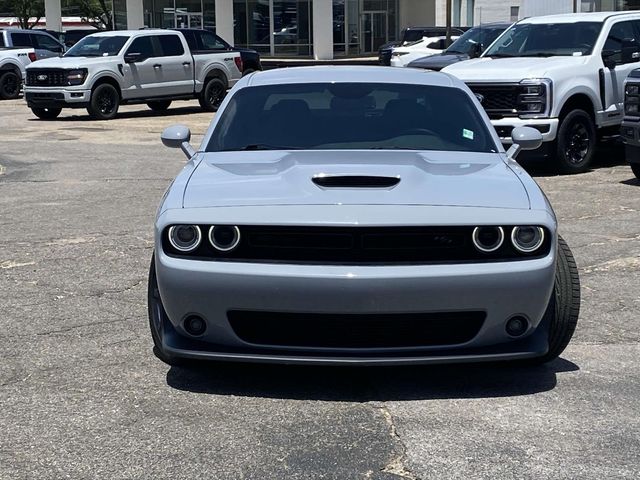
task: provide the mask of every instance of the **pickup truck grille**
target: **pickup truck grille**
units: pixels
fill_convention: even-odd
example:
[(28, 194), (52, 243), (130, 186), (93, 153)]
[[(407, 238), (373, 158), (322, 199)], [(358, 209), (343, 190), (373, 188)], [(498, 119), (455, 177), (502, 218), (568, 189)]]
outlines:
[(62, 69), (28, 69), (27, 71), (26, 86), (39, 86), (43, 87), (54, 86), (67, 86), (67, 81), (65, 71)]
[(518, 85), (502, 84), (491, 85), (491, 84), (472, 84), (466, 84), (478, 98), (488, 115), (492, 118), (498, 118), (508, 116), (517, 116), (518, 89)]

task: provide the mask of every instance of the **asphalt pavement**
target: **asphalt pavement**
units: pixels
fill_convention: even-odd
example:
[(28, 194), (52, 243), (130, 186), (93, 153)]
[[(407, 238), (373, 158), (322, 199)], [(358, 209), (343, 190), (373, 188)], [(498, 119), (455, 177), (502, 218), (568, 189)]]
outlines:
[(602, 147), (595, 169), (583, 175), (558, 176), (546, 168), (529, 167), (557, 210), (561, 232), (577, 257), (582, 283), (582, 311), (576, 335), (561, 359), (540, 368), (497, 365), (378, 368), (326, 368), (214, 363), (191, 369), (170, 368), (153, 357), (147, 322), (146, 283), (153, 242), (153, 220), (160, 197), (186, 160), (180, 151), (163, 148), (158, 137), (165, 126), (181, 122), (191, 126), (197, 145), (212, 116), (199, 111), (196, 102), (176, 102), (166, 116), (152, 113), (143, 106), (125, 107), (116, 121), (90, 121), (83, 111), (65, 111), (57, 122), (38, 121), (20, 100), (0, 103), (0, 479), (183, 479), (202, 478), (229, 479), (640, 479), (640, 291), (640, 187), (615, 144)]

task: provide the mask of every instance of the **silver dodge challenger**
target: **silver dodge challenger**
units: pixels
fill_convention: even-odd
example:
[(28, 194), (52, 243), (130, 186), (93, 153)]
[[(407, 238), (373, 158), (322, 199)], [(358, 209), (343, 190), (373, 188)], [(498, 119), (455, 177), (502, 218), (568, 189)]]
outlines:
[(521, 360), (544, 363), (559, 356), (572, 337), (578, 320), (580, 287), (576, 265), (567, 243), (558, 235), (556, 217), (544, 193), (514, 159), (520, 151), (539, 147), (541, 132), (526, 126), (512, 130), (513, 146), (505, 151), (475, 95), (461, 82), (446, 74), (408, 69), (333, 66), (282, 69), (252, 74), (241, 79), (224, 101), (198, 149), (190, 145), (190, 129), (179, 125), (167, 128), (162, 135), (164, 145), (182, 149), (189, 160), (163, 196), (155, 224), (155, 250), (149, 273), (148, 308), (155, 355), (171, 365), (202, 359), (319, 364), (360, 364), (367, 365)]

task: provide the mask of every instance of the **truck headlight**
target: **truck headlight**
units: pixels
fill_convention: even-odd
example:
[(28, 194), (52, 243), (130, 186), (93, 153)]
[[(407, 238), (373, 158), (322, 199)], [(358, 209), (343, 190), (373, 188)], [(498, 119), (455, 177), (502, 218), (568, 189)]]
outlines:
[(67, 71), (67, 84), (71, 86), (74, 85), (82, 85), (87, 77), (88, 69), (74, 69)]
[(628, 116), (632, 116), (636, 117), (640, 116), (640, 84), (631, 84), (629, 83), (625, 85), (624, 113)]
[(530, 79), (524, 80), (519, 84), (516, 102), (516, 109), (520, 118), (542, 118), (550, 116), (551, 102), (551, 95), (552, 83), (550, 79)]

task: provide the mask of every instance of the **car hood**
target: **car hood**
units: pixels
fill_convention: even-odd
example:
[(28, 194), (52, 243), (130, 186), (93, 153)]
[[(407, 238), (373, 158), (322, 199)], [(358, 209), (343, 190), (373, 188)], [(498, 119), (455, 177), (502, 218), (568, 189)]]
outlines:
[[(199, 154), (203, 157), (184, 190), (183, 207), (190, 208), (225, 206), (278, 205), (431, 205), (526, 209), (530, 208), (527, 192), (519, 179), (503, 160), (503, 154), (484, 153), (346, 150), (336, 151), (290, 151), (219, 152)], [(350, 180), (355, 176), (381, 177), (384, 181), (400, 179), (397, 184), (378, 188), (343, 186), (343, 181)], [(338, 177), (339, 187), (318, 186), (313, 178), (322, 177)]]
[(415, 60), (408, 65), (409, 67), (429, 69), (438, 71), (452, 64), (469, 59), (468, 54), (449, 54), (443, 53), (438, 55), (429, 56)]
[(563, 56), (561, 57), (547, 57), (543, 58), (529, 57), (503, 58), (480, 58), (463, 61), (446, 67), (443, 72), (451, 74), (466, 82), (481, 81), (512, 82), (517, 82), (527, 78), (543, 78), (551, 75), (556, 70), (569, 71), (586, 62), (587, 57), (582, 56), (576, 57)]
[(65, 68), (72, 69), (108, 63), (113, 63), (116, 58), (112, 56), (110, 57), (54, 57), (37, 61), (30, 64), (30, 67), (35, 68)]

